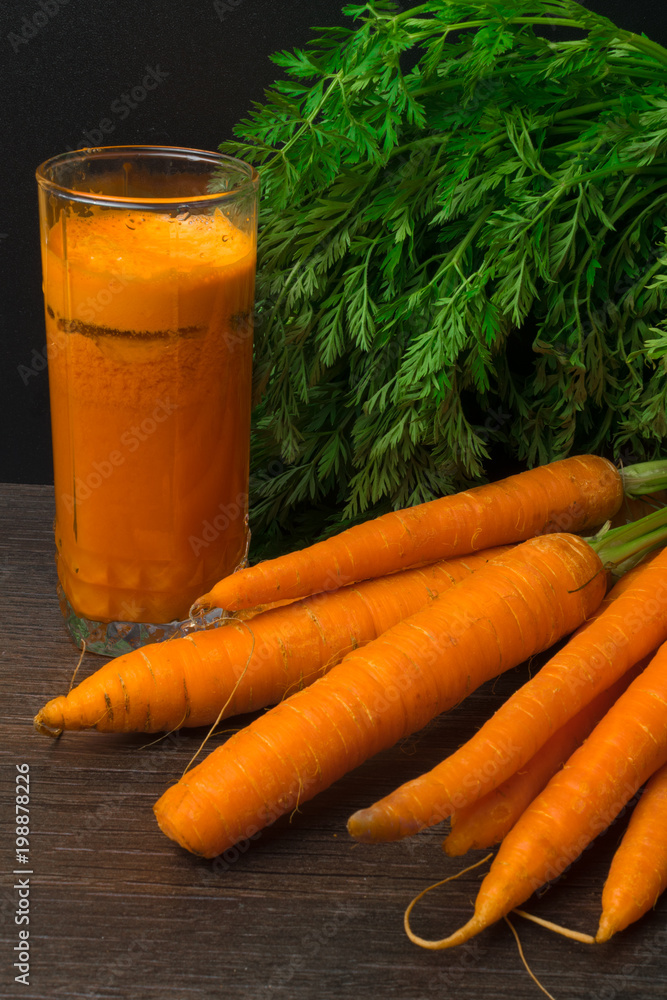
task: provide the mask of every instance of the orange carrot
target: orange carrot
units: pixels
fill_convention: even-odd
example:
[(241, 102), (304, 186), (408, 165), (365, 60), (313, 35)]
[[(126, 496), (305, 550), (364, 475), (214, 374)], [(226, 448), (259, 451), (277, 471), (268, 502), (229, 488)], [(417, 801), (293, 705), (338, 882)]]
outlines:
[(578, 532), (600, 526), (619, 510), (623, 496), (623, 475), (608, 460), (596, 456), (581, 456), (561, 460), (470, 490), (390, 513), (351, 528), (331, 538), (295, 552), (243, 569), (225, 578), (196, 602), (197, 607), (219, 607), (232, 611), (288, 597), (300, 597), (402, 569), (499, 545), (519, 542), (539, 534), (557, 531)]
[(634, 809), (624, 836), (614, 856), (602, 894), (602, 912), (596, 937), (597, 942), (606, 941), (645, 914), (656, 902), (661, 893), (667, 889), (667, 839), (665, 835), (667, 828), (667, 765), (663, 765), (649, 780), (644, 791)]
[(362, 646), (394, 624), (423, 607), (454, 584), (509, 548), (502, 547), (369, 581), (265, 611), (245, 623), (233, 619), (213, 630), (197, 632), (171, 641), (145, 646), (108, 662), (67, 694), (48, 701), (35, 718), (36, 729), (54, 736), (65, 730), (93, 728), (103, 731), (132, 731), (151, 732), (211, 724), (217, 719), (256, 710), (280, 701), (285, 695), (313, 682), (353, 649)]
[(348, 820), (348, 830), (354, 837), (367, 842), (397, 840), (438, 822), (479, 798), (511, 776), (538, 752), (549, 737), (636, 663), (667, 639), (667, 548), (620, 580), (609, 596), (614, 598), (603, 612), (550, 659), (535, 676), (514, 693), (467, 743), (430, 771), (406, 783), (367, 809), (360, 810)]
[(606, 712), (649, 661), (645, 658), (629, 670), (613, 685), (604, 691), (553, 734), (540, 750), (524, 767), (483, 797), (451, 813), (451, 831), (443, 843), (443, 848), (450, 857), (460, 856), (470, 850), (488, 848), (502, 841), (528, 806), (589, 734)]
[(520, 905), (537, 889), (563, 872), (601, 832), (607, 828), (647, 779), (667, 762), (667, 644), (663, 644), (649, 664), (612, 706), (587, 739), (525, 811), (503, 841), (477, 896), (473, 918), (452, 934), (440, 941), (428, 941), (411, 934), (414, 942), (431, 949), (447, 948), (464, 942)]
[(159, 825), (167, 835), (191, 851), (209, 858), (215, 856), (314, 795), (377, 752), (424, 726), (432, 717), (456, 704), (483, 682), (519, 664), (573, 630), (593, 612), (604, 596), (606, 582), (601, 560), (587, 541), (567, 533), (534, 537), (476, 571), (419, 612), (391, 628), (361, 650), (352, 652), (323, 678), (289, 698), (233, 736), (164, 793), (154, 808)]

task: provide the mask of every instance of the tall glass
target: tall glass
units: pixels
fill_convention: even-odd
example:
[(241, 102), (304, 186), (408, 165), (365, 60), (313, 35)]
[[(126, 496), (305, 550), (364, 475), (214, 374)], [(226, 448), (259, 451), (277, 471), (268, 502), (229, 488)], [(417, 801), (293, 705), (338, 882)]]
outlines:
[(248, 543), (248, 492), (252, 335), (258, 190), (258, 173), (248, 165), (220, 154), (176, 148), (135, 146), (88, 149), (58, 155), (37, 168), (39, 196), (55, 487), (55, 541), (61, 606), (72, 636), (94, 651), (115, 655), (148, 641), (167, 637), (188, 614), (192, 601), (244, 562)]

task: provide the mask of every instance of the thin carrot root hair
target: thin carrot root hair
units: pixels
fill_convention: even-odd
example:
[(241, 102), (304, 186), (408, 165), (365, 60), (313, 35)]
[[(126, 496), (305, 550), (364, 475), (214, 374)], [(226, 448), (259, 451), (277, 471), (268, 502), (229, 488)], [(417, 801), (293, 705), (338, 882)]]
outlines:
[(86, 651), (86, 643), (85, 638), (82, 638), (81, 643), (81, 653), (74, 671), (71, 678), (69, 687), (68, 692), (72, 690), (76, 676), (81, 664)]
[(529, 913), (521, 909), (514, 908), (513, 912), (530, 921), (569, 939), (573, 940), (586, 944), (595, 944), (595, 937), (589, 934), (573, 930), (545, 919)]
[(299, 778), (299, 785), (294, 808), (289, 816), (289, 823), (291, 823), (295, 816), (300, 813), (300, 801), (303, 790), (303, 782)]
[(226, 710), (233, 698), (247, 671), (253, 655), (255, 646), (255, 634), (245, 621), (239, 621), (240, 625), (247, 629), (251, 637), (251, 646), (244, 667), (231, 690), (228, 697), (200, 745), (184, 769), (182, 776), (184, 776), (193, 764), (214, 732), (223, 717)]
[(473, 864), (448, 877), (433, 884), (422, 890), (410, 903), (407, 907), (404, 914), (404, 928), (408, 937), (413, 943), (430, 950), (438, 950), (449, 947), (450, 937), (437, 940), (431, 940), (420, 937), (413, 932), (410, 926), (410, 916), (416, 904), (429, 892), (481, 866), (493, 857), (493, 853), (490, 853)]
[[(36, 730), (42, 735), (46, 735), (52, 738), (57, 738), (61, 736), (64, 730), (62, 727), (53, 728), (45, 723), (40, 719), (35, 719), (34, 725)], [(86, 642), (84, 637), (81, 641), (81, 652), (69, 683), (68, 694), (72, 691), (76, 677), (84, 657), (86, 650)]]
[(181, 723), (168, 731), (160, 733), (155, 739), (147, 743), (141, 745), (140, 750), (145, 750), (160, 743), (181, 729)]
[(542, 984), (535, 975), (531, 969), (524, 954), (522, 945), (517, 931), (513, 924), (505, 914), (504, 919), (511, 931), (515, 939), (520, 957), (523, 965), (531, 978), (540, 990), (551, 1000), (556, 1000), (553, 996)]

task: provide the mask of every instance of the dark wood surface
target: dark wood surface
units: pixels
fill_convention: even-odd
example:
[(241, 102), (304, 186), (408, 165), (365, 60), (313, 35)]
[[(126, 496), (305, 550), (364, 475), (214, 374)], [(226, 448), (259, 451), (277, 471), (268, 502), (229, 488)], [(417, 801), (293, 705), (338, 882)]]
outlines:
[[(522, 966), (510, 929), (502, 922), (458, 950), (430, 953), (411, 944), (403, 930), (403, 909), (419, 890), (465, 866), (466, 861), (447, 859), (440, 848), (444, 827), (396, 844), (362, 847), (351, 842), (344, 827), (348, 815), (456, 749), (527, 675), (527, 665), (474, 693), (464, 704), (390, 752), (383, 753), (287, 818), (261, 833), (248, 849), (211, 862), (194, 858), (161, 835), (151, 805), (180, 774), (203, 737), (202, 730), (186, 731), (150, 745), (147, 737), (70, 733), (55, 741), (34, 733), (31, 720), (45, 699), (66, 691), (79, 655), (64, 631), (55, 594), (51, 488), (38, 486), (0, 487), (0, 545), (2, 712), (2, 936), (0, 997), (164, 1000), (271, 998), (339, 1000), (347, 997), (478, 1000), (531, 1000), (542, 995)], [(663, 1000), (667, 994), (667, 901), (663, 898), (652, 913), (604, 946), (591, 947), (567, 941), (515, 917), (524, 952), (536, 976), (557, 1000)], [(591, 933), (598, 924), (600, 889), (625, 820), (621, 817), (556, 884), (526, 906), (545, 917)], [(472, 872), (428, 895), (414, 915), (414, 929), (425, 936), (443, 936), (469, 918), (479, 876)], [(14, 805), (16, 765), (28, 763), (30, 772), (30, 876), (16, 876)], [(16, 879), (30, 877), (30, 985), (15, 983)], [(81, 665), (80, 677), (103, 661), (89, 654)]]

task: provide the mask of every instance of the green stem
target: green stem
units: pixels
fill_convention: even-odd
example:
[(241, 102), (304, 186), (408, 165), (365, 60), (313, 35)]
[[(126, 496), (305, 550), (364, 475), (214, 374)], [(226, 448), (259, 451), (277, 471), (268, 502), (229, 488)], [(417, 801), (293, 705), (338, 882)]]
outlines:
[[(415, 97), (419, 97), (444, 90), (457, 89), (461, 89), (466, 86), (466, 80), (461, 77), (457, 77), (452, 79), (449, 78), (438, 82), (427, 87), (420, 88), (410, 91), (411, 96)], [(492, 72), (486, 75), (478, 77), (477, 84), (493, 81), (499, 77), (516, 75), (517, 71), (517, 65), (513, 63), (505, 66), (495, 66)], [(537, 69), (537, 64), (534, 64), (533, 68)]]
[(560, 188), (566, 188), (590, 180), (596, 180), (602, 177), (610, 175), (614, 173), (623, 172), (636, 175), (661, 175), (667, 172), (667, 159), (656, 159), (651, 166), (634, 166), (631, 164), (619, 163), (595, 170), (580, 174), (560, 182)]
[(300, 128), (294, 134), (285, 145), (276, 151), (277, 156), (283, 158), (289, 149), (306, 130), (310, 128), (325, 104), (331, 92), (338, 84), (340, 80), (340, 72), (331, 77), (331, 82), (318, 103), (311, 113), (305, 120)]
[[(667, 49), (648, 38), (616, 27), (617, 39), (662, 64), (667, 65)], [(512, 17), (506, 19), (505, 23), (530, 26), (534, 25), (573, 28), (587, 31), (586, 27), (577, 18), (563, 17), (556, 14), (554, 16)], [(452, 32), (487, 26), (494, 20), (488, 17), (445, 25), (444, 36)], [(388, 17), (395, 25), (405, 20), (412, 19), (424, 13), (433, 13), (429, 4), (424, 4)], [(433, 35), (433, 27), (426, 32), (426, 37)], [(414, 37), (417, 41), (421, 33), (417, 32)]]
[[(649, 56), (657, 61), (667, 65), (667, 49), (648, 38), (626, 30), (616, 28), (618, 40)], [(530, 26), (534, 25), (562, 27), (568, 27), (587, 31), (586, 27), (577, 18), (563, 17), (557, 14), (553, 16), (513, 17), (507, 18), (505, 23)], [(446, 33), (473, 28), (487, 26), (492, 19), (488, 17), (446, 25)], [(430, 13), (429, 4), (425, 4), (391, 16), (391, 20), (396, 24), (424, 13)]]
[[(533, 25), (562, 27), (586, 30), (576, 19), (568, 18), (528, 17), (511, 17), (503, 20), (505, 24), (509, 24), (529, 26)], [(472, 20), (447, 24), (444, 28), (445, 36), (453, 32), (488, 26), (490, 22), (493, 23), (493, 19), (485, 18), (480, 18)], [(423, 32), (417, 32), (412, 36), (414, 40), (420, 41), (420, 37), (430, 37), (433, 33), (433, 27), (430, 27)], [(411, 17), (420, 8), (415, 8), (397, 15), (396, 20), (404, 19), (405, 16)], [(619, 39), (623, 33), (630, 38), (630, 32), (619, 33)], [(642, 51), (646, 51), (638, 45), (634, 46)]]
[(665, 80), (665, 75), (664, 70), (652, 70), (648, 67), (624, 66), (622, 63), (608, 62), (609, 72), (615, 75), (654, 81), (664, 84)]
[(628, 496), (635, 497), (652, 493), (667, 489), (667, 463), (663, 460), (654, 461), (634, 464), (621, 470), (621, 475), (623, 482), (624, 491)]
[(591, 102), (571, 108), (567, 108), (553, 115), (553, 122), (558, 121), (581, 114), (582, 115), (596, 112), (606, 108), (618, 106), (619, 102), (617, 98), (604, 101)]
[[(578, 303), (580, 298), (579, 289), (583, 275), (593, 253), (600, 249), (609, 230), (608, 226), (604, 225), (596, 240), (590, 244), (580, 261), (575, 273), (574, 282), (574, 295), (577, 324), (580, 340), (580, 347), (583, 331)], [(662, 186), (665, 182), (661, 184), (656, 184), (634, 196), (609, 216), (612, 226), (632, 207), (638, 202), (642, 200), (657, 187)], [(590, 302), (592, 287), (589, 286), (586, 295), (589, 317), (592, 321)], [(638, 220), (649, 210), (645, 209), (640, 215), (633, 218), (631, 225), (636, 225)], [(623, 245), (625, 233), (619, 242), (619, 249)], [(652, 208), (659, 199), (655, 200), (650, 207)]]
[(465, 237), (445, 258), (435, 274), (425, 287), (433, 285), (445, 272), (458, 263), (462, 255), (474, 240), (477, 234), (495, 208), (495, 202), (491, 201), (481, 212), (474, 224), (470, 229)]
[[(552, 122), (566, 120), (571, 116), (581, 114), (595, 113), (608, 107), (614, 107), (618, 106), (618, 99), (611, 99), (606, 101), (593, 102), (564, 110), (553, 115)], [(482, 154), (505, 141), (507, 137), (506, 130), (498, 133), (477, 149), (477, 155)], [(585, 124), (590, 125), (587, 121)]]
[[(632, 229), (638, 225), (645, 218), (649, 215), (657, 216), (657, 211), (663, 206), (667, 197), (667, 193), (664, 193), (642, 209), (640, 213), (632, 215), (630, 222), (621, 234), (614, 247), (610, 249), (608, 256), (607, 275), (607, 280), (609, 280), (618, 258), (623, 252), (627, 244), (627, 238)], [(639, 195), (635, 196), (625, 203), (611, 217), (614, 223), (632, 207), (667, 184), (667, 178), (662, 181), (652, 185)], [(659, 259), (656, 265), (649, 269), (641, 280), (642, 287), (650, 278), (655, 269), (659, 269), (662, 263)], [(634, 295), (640, 282), (639, 281), (627, 292)]]
[(621, 575), (637, 563), (652, 550), (667, 544), (667, 506), (632, 523), (610, 530), (606, 526), (596, 535), (586, 539), (598, 555), (603, 565), (615, 575)]
[(441, 143), (449, 141), (452, 138), (450, 133), (431, 135), (426, 138), (409, 142), (401, 146), (394, 147), (387, 157), (387, 162), (396, 156), (401, 155), (408, 151), (417, 151), (439, 145)]
[(626, 41), (630, 45), (639, 51), (644, 53), (659, 62), (667, 66), (667, 49), (655, 42), (649, 39), (631, 32), (621, 31), (618, 36), (622, 41)]

